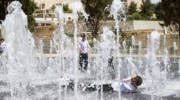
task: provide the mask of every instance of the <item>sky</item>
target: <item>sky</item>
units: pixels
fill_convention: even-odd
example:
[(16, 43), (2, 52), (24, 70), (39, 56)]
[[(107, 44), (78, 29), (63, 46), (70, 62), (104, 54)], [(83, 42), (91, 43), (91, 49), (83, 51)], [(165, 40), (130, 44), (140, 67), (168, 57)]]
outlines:
[(162, 0), (150, 0), (152, 1), (150, 2), (155, 4), (161, 1)]

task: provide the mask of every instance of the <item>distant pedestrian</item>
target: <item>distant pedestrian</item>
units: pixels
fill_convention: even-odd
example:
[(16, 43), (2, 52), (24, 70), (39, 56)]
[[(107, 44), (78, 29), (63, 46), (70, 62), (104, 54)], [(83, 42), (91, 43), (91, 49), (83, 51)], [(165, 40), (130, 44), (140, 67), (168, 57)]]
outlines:
[(0, 38), (0, 54), (2, 54), (5, 50), (6, 48), (6, 44), (4, 39), (2, 38)]
[(82, 34), (81, 36), (82, 38), (79, 43), (79, 60), (80, 70), (82, 71), (83, 70), (87, 70), (88, 64), (88, 51), (90, 47), (90, 46), (87, 40), (86, 41), (86, 37), (85, 34)]
[(114, 35), (108, 35), (108, 41), (106, 41), (107, 48), (106, 46), (106, 48), (108, 56), (108, 68), (109, 74), (111, 79), (115, 79), (116, 75), (115, 77), (115, 70), (113, 62), (114, 56), (113, 58), (113, 53), (115, 49), (115, 41), (114, 37), (115, 39)]

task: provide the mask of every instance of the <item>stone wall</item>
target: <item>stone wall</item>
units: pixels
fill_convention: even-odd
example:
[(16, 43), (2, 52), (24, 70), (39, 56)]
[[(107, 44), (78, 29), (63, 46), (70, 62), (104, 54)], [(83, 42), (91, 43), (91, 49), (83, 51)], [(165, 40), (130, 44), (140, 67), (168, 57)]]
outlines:
[(135, 20), (131, 22), (134, 24), (130, 24), (134, 26), (133, 27), (132, 31), (135, 30), (164, 30), (162, 26), (159, 25), (163, 23), (162, 21), (147, 21), (139, 20)]
[[(160, 26), (160, 22), (161, 24), (164, 22), (160, 21), (147, 21), (139, 20), (135, 20), (133, 21), (128, 21), (119, 23), (119, 26), (122, 31), (139, 31), (154, 30), (163, 31), (164, 29), (164, 28)], [(115, 21), (101, 21), (100, 23), (100, 27), (99, 32), (102, 32), (103, 27), (108, 27), (112, 30), (116, 29), (115, 28)], [(72, 20), (68, 20), (64, 25), (65, 34), (66, 33), (73, 33), (74, 31), (74, 25)], [(78, 24), (78, 33), (90, 31), (86, 25), (86, 23), (82, 21), (79, 21)], [(48, 24), (53, 25), (57, 26), (57, 23), (50, 23)], [(41, 21), (41, 25), (42, 23), (44, 21)], [(45, 21), (47, 25), (47, 23), (45, 20), (44, 23)]]
[[(138, 41), (142, 41), (142, 44), (143, 52), (146, 53), (147, 39), (147, 35), (151, 33), (152, 31), (157, 30), (161, 35), (161, 42), (160, 47), (159, 54), (162, 54), (163, 44), (162, 46), (163, 41), (163, 37), (164, 31), (163, 27), (162, 27), (158, 24), (163, 22), (160, 21), (128, 21), (125, 23), (121, 23), (119, 24), (121, 29), (127, 34), (136, 33), (134, 34), (135, 36), (136, 42), (135, 44), (137, 48), (138, 42)], [(48, 41), (52, 40), (53, 36), (53, 30), (54, 32), (56, 28), (57, 29), (58, 26), (53, 24), (53, 28), (49, 28), (52, 27), (52, 26), (40, 26), (43, 28), (37, 27), (37, 29), (34, 33), (35, 36), (47, 42), (44, 42), (48, 45), (45, 46), (49, 48), (49, 47), (47, 41)], [(176, 42), (178, 47), (180, 44), (180, 40), (178, 36), (178, 34), (170, 34), (170, 32), (168, 32), (167, 35), (167, 46), (170, 54), (172, 54), (172, 46), (173, 42)], [(72, 21), (67, 21), (65, 25), (64, 24), (64, 29), (65, 33), (72, 34), (74, 33), (74, 25)], [(105, 26), (109, 27), (112, 30), (114, 30), (115, 22), (113, 21), (104, 21), (100, 22), (100, 24), (101, 26), (99, 32), (102, 33), (102, 28)], [(86, 31), (89, 29), (87, 28), (85, 23), (83, 22), (79, 22), (78, 25), (78, 33), (90, 33)], [(180, 55), (180, 50), (178, 50), (177, 53), (178, 54)], [(137, 50), (134, 51), (137, 52)], [(180, 48), (179, 46), (178, 48)]]
[[(169, 55), (175, 55), (173, 54), (178, 55), (180, 55), (180, 36), (179, 38), (178, 34), (169, 34), (165, 35), (166, 38), (165, 41), (166, 46), (165, 44), (166, 48), (167, 47)], [(147, 43), (148, 45), (147, 40), (148, 40), (147, 35), (150, 35), (151, 32), (146, 32), (142, 33), (144, 32), (140, 32), (136, 34), (135, 37), (136, 40), (134, 41), (136, 41), (135, 46), (134, 53), (137, 54), (138, 50), (138, 41), (141, 41), (142, 43), (142, 53), (145, 54), (147, 53)], [(158, 50), (157, 49), (157, 54), (160, 55), (162, 55), (163, 54), (164, 46), (164, 34), (161, 34), (160, 37), (160, 46)], [(177, 49), (174, 53), (173, 42), (176, 42), (176, 47), (177, 45), (178, 51)]]

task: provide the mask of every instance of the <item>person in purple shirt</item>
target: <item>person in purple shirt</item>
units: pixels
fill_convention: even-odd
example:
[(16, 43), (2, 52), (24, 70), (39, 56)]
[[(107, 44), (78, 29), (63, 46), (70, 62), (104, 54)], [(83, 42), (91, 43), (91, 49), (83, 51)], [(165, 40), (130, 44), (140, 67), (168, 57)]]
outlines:
[[(90, 47), (90, 46), (87, 40), (86, 41), (86, 37), (85, 34), (82, 34), (81, 36), (82, 38), (79, 43), (79, 62), (80, 68), (79, 68), (81, 71), (84, 70), (86, 71), (88, 66), (88, 51)], [(84, 63), (84, 67), (83, 65)]]

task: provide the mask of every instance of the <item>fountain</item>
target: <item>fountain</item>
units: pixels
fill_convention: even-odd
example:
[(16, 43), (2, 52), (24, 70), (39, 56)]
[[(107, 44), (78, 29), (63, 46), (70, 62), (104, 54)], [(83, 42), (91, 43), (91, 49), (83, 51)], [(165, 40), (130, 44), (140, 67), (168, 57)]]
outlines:
[[(73, 11), (74, 35), (73, 39), (69, 38), (64, 32), (64, 22), (62, 6), (56, 6), (55, 12), (57, 15), (59, 24), (58, 28), (54, 31), (54, 35), (53, 39), (50, 43), (50, 53), (56, 53), (56, 56), (50, 57), (43, 54), (43, 40), (40, 41), (39, 45), (40, 49), (36, 49), (32, 35), (27, 28), (27, 18), (21, 8), (22, 5), (17, 1), (13, 1), (8, 7), (8, 13), (3, 23), (4, 35), (7, 45), (7, 50), (0, 57), (0, 75), (1, 73), (0, 82), (0, 97), (4, 100), (75, 100), (113, 100), (125, 100), (132, 99), (145, 100), (143, 99), (163, 100), (180, 98), (180, 92), (178, 76), (171, 76), (172, 73), (179, 75), (180, 61), (178, 57), (175, 58), (175, 53), (178, 48), (176, 42), (173, 43), (173, 53), (174, 58), (173, 61), (168, 51), (166, 44), (166, 37), (164, 36), (163, 46), (164, 44), (163, 55), (158, 55), (158, 52), (160, 44), (160, 33), (156, 31), (151, 32), (147, 37), (147, 51), (144, 56), (142, 45), (142, 41), (135, 41), (136, 39), (134, 35), (129, 49), (125, 41), (123, 41), (122, 46), (123, 54), (121, 54), (121, 47), (119, 43), (119, 23), (125, 19), (124, 4), (118, 0), (114, 0), (111, 7), (111, 15), (114, 17), (116, 26), (116, 36), (108, 27), (104, 26), (100, 39), (95, 41), (95, 48), (97, 52), (89, 57), (89, 66), (88, 68), (89, 72), (82, 72), (78, 70), (78, 56), (77, 45), (78, 41), (77, 37), (78, 33), (78, 12), (81, 12), (86, 19), (88, 16), (85, 12), (81, 3), (77, 2), (71, 4), (70, 6)], [(124, 94), (113, 92), (104, 93), (102, 87), (102, 83), (107, 83), (120, 82), (122, 79), (135, 74), (137, 74), (142, 76), (144, 80), (143, 85), (139, 87), (140, 93), (130, 94)], [(98, 84), (100, 85), (101, 91), (88, 92), (83, 90), (83, 86), (91, 83)], [(113, 55), (113, 63), (114, 71), (108, 65), (108, 60), (110, 55)], [(138, 50), (137, 54), (134, 53), (136, 44), (138, 44)], [(179, 65), (172, 65), (174, 61), (179, 61)], [(171, 68), (177, 68), (177, 71), (171, 71)]]
[(179, 58), (178, 65), (179, 65), (178, 72), (180, 75), (180, 60)]
[(22, 89), (25, 85), (29, 83), (29, 81), (33, 79), (35, 70), (34, 68), (36, 63), (35, 64), (35, 59), (33, 59), (33, 54), (36, 53), (33, 48), (34, 48), (34, 41), (31, 34), (27, 28), (27, 17), (24, 13), (21, 8), (22, 5), (19, 2), (15, 1), (9, 5), (7, 9), (8, 11), (8, 13), (4, 22), (3, 23), (5, 34), (6, 32), (5, 37), (7, 45), (7, 52), (5, 56), (7, 61), (5, 65), (3, 67), (7, 68), (7, 73), (6, 77), (8, 82), (9, 80), (9, 85), (11, 93), (11, 98), (14, 99), (14, 95), (16, 94), (21, 97), (18, 98), (25, 98), (24, 90), (19, 93), (16, 93), (13, 89), (17, 88)]
[[(110, 12), (110, 16), (114, 16), (113, 17), (115, 21), (115, 26), (116, 32), (117, 36), (116, 34), (117, 40), (116, 39), (117, 47), (117, 55), (121, 55), (118, 53), (120, 53), (119, 48), (120, 47), (119, 42), (120, 35), (119, 34), (119, 20), (120, 22), (125, 21), (126, 18), (125, 13), (125, 6), (123, 2), (120, 1), (122, 0), (113, 0), (112, 3)], [(119, 79), (117, 80), (121, 80), (120, 77), (121, 79), (121, 74), (120, 67), (117, 68), (119, 69), (118, 72)], [(119, 91), (119, 99), (121, 99), (121, 94)], [(119, 65), (123, 65), (121, 64), (121, 60), (117, 61), (119, 62)]]

